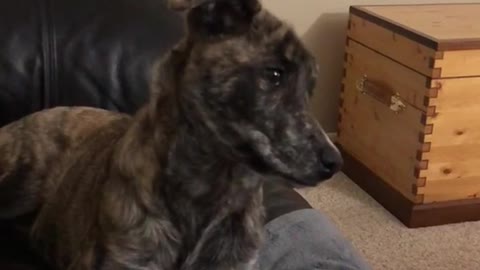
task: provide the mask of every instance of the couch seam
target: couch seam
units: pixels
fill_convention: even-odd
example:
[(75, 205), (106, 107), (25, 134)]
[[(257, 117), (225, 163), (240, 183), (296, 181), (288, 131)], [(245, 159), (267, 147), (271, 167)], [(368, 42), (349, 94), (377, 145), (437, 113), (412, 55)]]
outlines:
[(53, 23), (52, 12), (51, 8), (52, 4), (51, 0), (41, 0), (40, 6), (41, 10), (42, 22), (41, 31), (43, 59), (44, 65), (43, 72), (44, 70), (43, 79), (44, 77), (43, 98), (43, 108), (48, 108), (52, 107), (52, 99), (57, 97), (55, 96), (56, 72), (56, 52), (55, 31)]

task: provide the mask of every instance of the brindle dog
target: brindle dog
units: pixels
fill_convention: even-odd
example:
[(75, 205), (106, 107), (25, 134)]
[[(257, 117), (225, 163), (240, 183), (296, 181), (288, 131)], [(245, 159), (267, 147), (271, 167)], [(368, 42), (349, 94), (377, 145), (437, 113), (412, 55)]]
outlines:
[(264, 178), (275, 175), (306, 185), (314, 185), (338, 172), (342, 162), (340, 154), (307, 111), (307, 104), (316, 80), (317, 72), (315, 61), (289, 26), (262, 8), (258, 0), (175, 0), (170, 2), (173, 9), (185, 9), (187, 33), (183, 40), (155, 65), (151, 99), (133, 117), (99, 109), (80, 107), (59, 107), (35, 113), (2, 128), (0, 134), (0, 218), (13, 219), (26, 213), (36, 213), (31, 230), (32, 242), (53, 268), (61, 270), (99, 269), (212, 270), (251, 269), (261, 244), (263, 223), (262, 184)]

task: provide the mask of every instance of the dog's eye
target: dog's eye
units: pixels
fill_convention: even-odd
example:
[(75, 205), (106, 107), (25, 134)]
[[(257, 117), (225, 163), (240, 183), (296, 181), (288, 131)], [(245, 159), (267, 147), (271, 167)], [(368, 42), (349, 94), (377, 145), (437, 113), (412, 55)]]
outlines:
[(280, 86), (282, 84), (283, 78), (283, 73), (285, 72), (281, 69), (277, 68), (268, 68), (265, 70), (265, 74), (266, 78), (272, 85), (276, 86)]

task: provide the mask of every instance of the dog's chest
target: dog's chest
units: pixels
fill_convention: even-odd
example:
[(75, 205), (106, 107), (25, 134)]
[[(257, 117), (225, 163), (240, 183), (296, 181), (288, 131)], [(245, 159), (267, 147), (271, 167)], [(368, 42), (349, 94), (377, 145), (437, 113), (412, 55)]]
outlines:
[[(258, 190), (250, 199), (245, 201), (242, 208), (239, 208), (237, 204), (231, 204), (227, 203), (222, 205), (217, 216), (211, 218), (209, 222), (195, 238), (195, 242), (186, 254), (182, 270), (205, 269), (216, 269), (249, 270), (255, 265), (256, 254), (262, 239), (263, 213), (263, 209), (261, 206), (261, 190)], [(227, 215), (220, 213), (223, 211), (229, 211)], [(229, 203), (238, 202), (237, 198)], [(226, 210), (231, 206), (231, 210)]]

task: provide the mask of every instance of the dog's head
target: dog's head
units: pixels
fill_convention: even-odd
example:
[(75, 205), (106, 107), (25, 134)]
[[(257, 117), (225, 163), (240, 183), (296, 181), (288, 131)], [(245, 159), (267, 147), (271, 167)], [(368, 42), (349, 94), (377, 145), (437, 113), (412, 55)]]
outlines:
[(267, 11), (263, 9), (257, 0), (170, 0), (170, 7), (179, 10), (186, 10), (187, 34), (186, 40), (172, 55), (184, 58), (177, 69), (176, 88), (180, 96), (183, 110), (185, 114), (195, 120), (195, 125), (201, 125), (210, 131), (211, 138), (220, 144), (227, 146), (235, 156), (241, 158), (257, 170), (283, 176), (305, 185), (313, 185), (322, 180), (329, 178), (340, 169), (342, 162), (341, 155), (316, 121), (308, 112), (308, 102), (315, 86), (317, 73), (316, 62), (290, 27)]

